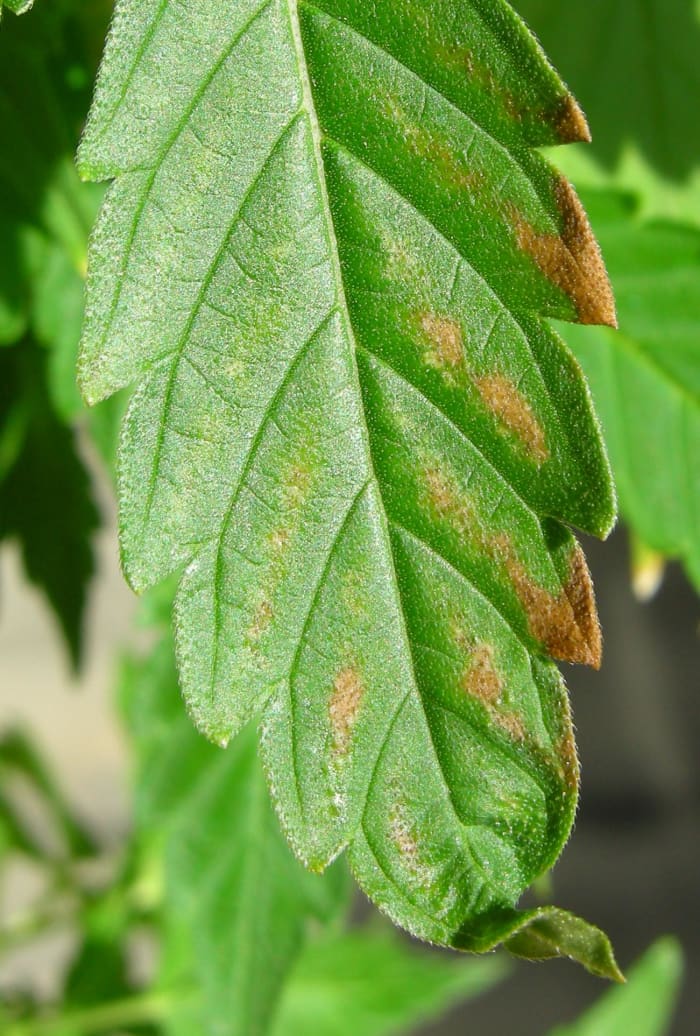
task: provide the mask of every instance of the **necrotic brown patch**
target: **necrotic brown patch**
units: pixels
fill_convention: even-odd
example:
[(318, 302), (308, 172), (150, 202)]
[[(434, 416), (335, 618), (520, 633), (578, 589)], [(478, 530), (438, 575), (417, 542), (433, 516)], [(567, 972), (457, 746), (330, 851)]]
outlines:
[(496, 374), (475, 378), (474, 383), (484, 403), (500, 423), (521, 442), (532, 459), (538, 464), (544, 463), (549, 456), (544, 433), (529, 404), (510, 379), (500, 374)]
[(616, 328), (617, 322), (613, 294), (600, 250), (582, 206), (574, 190), (564, 177), (557, 177), (554, 189), (554, 200), (561, 217), (561, 234), (539, 233), (513, 208), (510, 214), (514, 224), (519, 247), (531, 257), (544, 275), (570, 297), (574, 304), (579, 320), (582, 324), (601, 324)]
[(500, 699), (503, 687), (501, 677), (494, 665), (494, 648), (488, 644), (481, 644), (472, 653), (463, 680), (464, 689), (483, 704), (491, 706), (496, 704)]
[[(550, 655), (557, 660), (586, 664), (599, 669), (601, 651), (600, 634), (590, 579), (583, 554), (578, 546), (574, 552), (570, 577), (561, 592), (556, 597), (533, 580), (514, 551), (509, 539), (502, 535), (498, 540), (499, 551), (516, 593), (524, 609), (532, 636), (545, 646)], [(574, 609), (572, 598), (577, 603)]]
[(354, 667), (350, 666), (344, 668), (336, 675), (329, 704), (329, 715), (334, 741), (334, 750), (341, 755), (347, 751), (364, 695), (364, 688), (357, 671)]
[(463, 339), (460, 325), (454, 320), (447, 317), (441, 317), (431, 313), (424, 313), (419, 316), (420, 326), (430, 341), (432, 347), (426, 358), (427, 362), (432, 366), (443, 369), (456, 368), (462, 364), (464, 357)]
[(558, 139), (562, 143), (591, 142), (590, 130), (585, 116), (577, 102), (571, 94), (567, 94), (559, 101), (551, 116), (546, 116), (546, 120), (554, 126)]
[(559, 594), (555, 595), (534, 580), (517, 554), (510, 536), (505, 533), (491, 534), (485, 530), (471, 501), (456, 489), (447, 476), (437, 467), (431, 467), (424, 475), (431, 507), (440, 518), (446, 521), (465, 539), (504, 569), (523, 608), (531, 635), (546, 648), (551, 657), (563, 661), (586, 664), (599, 669), (601, 660), (601, 635), (590, 576), (581, 547), (577, 543), (571, 555), (568, 577)]
[(251, 641), (257, 641), (269, 626), (273, 617), (273, 610), (271, 602), (265, 598), (258, 605), (254, 614), (252, 623), (247, 632), (247, 639)]

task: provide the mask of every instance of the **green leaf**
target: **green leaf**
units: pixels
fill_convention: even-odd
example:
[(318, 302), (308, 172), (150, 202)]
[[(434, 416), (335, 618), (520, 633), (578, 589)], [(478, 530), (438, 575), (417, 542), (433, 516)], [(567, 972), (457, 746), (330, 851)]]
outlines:
[(100, 521), (92, 498), (89, 476), (78, 453), (73, 432), (53, 411), (46, 384), (45, 361), (41, 351), (27, 341), (20, 345), (0, 352), (0, 458), (6, 457), (0, 464), (0, 541), (11, 537), (18, 541), (27, 575), (45, 594), (62, 628), (73, 664), (78, 665), (81, 648), (81, 625), (88, 583), (95, 567), (91, 539)]
[(657, 941), (630, 970), (626, 986), (609, 991), (577, 1021), (554, 1029), (550, 1036), (621, 1036), (630, 1032), (637, 1036), (664, 1036), (668, 1031), (677, 999), (683, 968), (682, 951), (676, 939), (667, 937)]
[(309, 1032), (328, 1036), (383, 1036), (410, 1031), (438, 1016), (455, 1003), (486, 991), (503, 978), (507, 971), (502, 957), (464, 963), (435, 954), (417, 953), (407, 948), (403, 941), (383, 930), (362, 929), (316, 940), (308, 945), (291, 974), (272, 1030), (273, 1036), (306, 1036)]
[(0, 0), (0, 18), (2, 17), (3, 7), (16, 14), (21, 14), (31, 9), (35, 0)]
[(0, 153), (0, 239), (3, 245), (0, 260), (0, 343), (16, 342), (30, 329), (35, 339), (49, 350), (48, 382), (55, 408), (67, 421), (83, 409), (74, 376), (82, 316), (87, 237), (103, 193), (98, 187), (80, 183), (72, 161), (88, 101), (88, 88), (92, 74), (94, 30), (79, 0), (42, 5), (31, 19), (4, 24), (0, 36), (0, 128), (4, 145)]
[(322, 877), (309, 875), (291, 855), (277, 824), (257, 757), (255, 729), (250, 726), (225, 753), (215, 748), (195, 732), (181, 709), (170, 639), (166, 637), (147, 660), (126, 666), (123, 691), (138, 750), (137, 819), (142, 838), (163, 840), (166, 900), (161, 986), (196, 986), (198, 1002), (174, 1013), (167, 1026), (170, 1034), (200, 1032), (250, 1036), (265, 1033), (287, 974), (311, 925), (330, 921), (345, 909), (347, 882), (337, 865)]
[(622, 514), (639, 538), (649, 547), (668, 557), (681, 559), (696, 587), (700, 590), (700, 527), (697, 517), (700, 512), (700, 231), (683, 225), (639, 220), (634, 202), (622, 195), (606, 192), (586, 195), (613, 279), (620, 317), (620, 331), (569, 328), (565, 334), (588, 376), (603, 425), (620, 496)]
[(561, 165), (577, 184), (604, 182), (644, 193), (647, 206), (656, 213), (697, 220), (700, 197), (700, 137), (695, 100), (700, 90), (700, 69), (696, 58), (700, 50), (700, 10), (694, 0), (585, 0), (515, 0), (514, 4), (537, 35), (570, 84), (589, 119), (594, 139), (592, 147), (569, 149)]
[(543, 317), (615, 322), (606, 272), (582, 209), (569, 185), (541, 159), (534, 147), (588, 135), (581, 112), (523, 25), (503, 1), (389, 0), (379, 6), (353, 0), (168, 5), (125, 1), (118, 6), (79, 160), (84, 177), (114, 179), (93, 237), (79, 379), (91, 403), (136, 381), (122, 436), (120, 478), (122, 555), (128, 579), (137, 591), (180, 574), (175, 610), (180, 674), (189, 711), (200, 729), (222, 745), (263, 709), (263, 756), (282, 824), (298, 856), (319, 871), (346, 846), (360, 885), (398, 924), (431, 941), (472, 949), (559, 853), (571, 827), (577, 793), (577, 764), (566, 693), (550, 657), (599, 664), (600, 640), (590, 582), (580, 549), (563, 522), (605, 536), (615, 516), (608, 468), (580, 369)]

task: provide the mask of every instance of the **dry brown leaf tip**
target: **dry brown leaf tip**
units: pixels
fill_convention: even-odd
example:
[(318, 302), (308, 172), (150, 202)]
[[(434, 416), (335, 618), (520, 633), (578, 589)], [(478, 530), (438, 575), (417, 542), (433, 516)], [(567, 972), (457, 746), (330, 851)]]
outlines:
[(512, 215), (518, 246), (531, 257), (543, 274), (572, 300), (580, 323), (617, 327), (616, 311), (612, 290), (601, 252), (581, 203), (574, 189), (564, 177), (557, 177), (554, 186), (554, 201), (561, 217), (561, 233), (539, 232), (518, 212), (512, 211)]

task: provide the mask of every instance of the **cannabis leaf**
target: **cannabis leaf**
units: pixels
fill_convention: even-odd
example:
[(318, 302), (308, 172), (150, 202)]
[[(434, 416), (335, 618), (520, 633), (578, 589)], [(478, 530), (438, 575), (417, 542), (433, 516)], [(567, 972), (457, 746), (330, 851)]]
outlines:
[(645, 544), (666, 556), (681, 559), (695, 585), (700, 588), (700, 345), (700, 231), (678, 223), (641, 221), (635, 199), (611, 192), (590, 193), (585, 196), (597, 231), (603, 244), (615, 287), (620, 319), (620, 331), (570, 328), (565, 334), (587, 373), (602, 420), (619, 491), (622, 514)]
[(263, 752), (274, 799), (290, 842), (310, 867), (321, 870), (347, 845), (359, 884), (398, 922), (426, 939), (467, 949), (485, 949), (515, 933), (521, 949), (531, 926), (533, 952), (572, 952), (594, 968), (616, 974), (605, 937), (561, 913), (520, 915), (513, 909), (525, 886), (555, 860), (568, 834), (576, 802), (577, 764), (565, 689), (548, 656), (598, 665), (601, 639), (582, 552), (562, 522), (605, 536), (614, 520), (614, 504), (607, 464), (579, 368), (543, 317), (614, 323), (614, 305), (597, 247), (574, 191), (538, 156), (534, 146), (588, 137), (584, 117), (517, 16), (501, 0), (388, 0), (380, 6), (346, 0), (168, 4), (127, 0), (118, 6), (78, 164), (84, 177), (113, 180), (92, 243), (80, 376), (84, 394), (93, 403), (134, 381), (137, 387), (124, 423), (120, 467), (122, 557), (128, 579), (137, 591), (181, 573), (175, 608), (180, 676), (190, 712), (201, 730), (222, 745), (263, 709)]

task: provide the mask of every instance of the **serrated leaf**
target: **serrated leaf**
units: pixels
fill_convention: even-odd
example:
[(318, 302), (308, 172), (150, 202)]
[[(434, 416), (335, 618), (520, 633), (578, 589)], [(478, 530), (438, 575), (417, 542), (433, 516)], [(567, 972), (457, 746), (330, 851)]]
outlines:
[(622, 514), (645, 544), (668, 557), (681, 559), (696, 587), (700, 589), (700, 422), (700, 231), (682, 224), (641, 221), (633, 200), (618, 194), (604, 192), (587, 196), (611, 271), (620, 315), (620, 331), (568, 328), (565, 333), (589, 379), (600, 414), (620, 496)]
[(266, 1032), (287, 974), (304, 943), (309, 926), (330, 920), (345, 909), (347, 881), (337, 866), (322, 877), (307, 874), (289, 852), (274, 815), (256, 752), (256, 730), (248, 728), (225, 753), (216, 749), (197, 734), (181, 709), (171, 639), (166, 637), (145, 661), (130, 663), (125, 670), (122, 689), (139, 757), (136, 809), (141, 838), (163, 842), (166, 895), (162, 984), (195, 987), (198, 996), (190, 1006), (174, 1012), (167, 1025), (168, 1033), (255, 1036)]
[(615, 322), (612, 298), (598, 249), (573, 190), (533, 150), (536, 145), (587, 137), (583, 114), (506, 3), (335, 0), (166, 6), (128, 0), (118, 6), (79, 160), (83, 176), (114, 179), (93, 238), (80, 378), (91, 403), (135, 381), (121, 446), (121, 542), (126, 576), (139, 591), (179, 571), (176, 618), (180, 674), (190, 713), (207, 736), (224, 744), (262, 707), (265, 763), (281, 821), (299, 857), (320, 870), (346, 846), (361, 886), (399, 923), (430, 940), (471, 949), (557, 855), (570, 830), (576, 800), (577, 766), (566, 693), (550, 657), (599, 664), (600, 640), (590, 582), (580, 549), (562, 522), (605, 536), (615, 515), (608, 469), (580, 370), (542, 317)]
[(625, 1033), (633, 1033), (637, 1036), (664, 1036), (668, 1031), (677, 999), (683, 968), (683, 955), (678, 941), (670, 936), (657, 941), (630, 970), (626, 986), (610, 990), (579, 1019), (568, 1025), (557, 1027), (550, 1036), (620, 1036)]
[(76, 666), (80, 659), (82, 619), (88, 584), (95, 567), (91, 539), (100, 521), (92, 497), (89, 476), (78, 453), (74, 433), (53, 410), (46, 385), (45, 360), (41, 350), (30, 342), (0, 352), (0, 540), (14, 538), (20, 547), (26, 574), (45, 594), (63, 631), (72, 662)]
[(272, 1031), (273, 1036), (306, 1036), (309, 1032), (328, 1036), (384, 1036), (411, 1031), (442, 1013), (455, 1003), (487, 991), (508, 973), (502, 958), (464, 962), (412, 951), (394, 935), (383, 930), (361, 929), (316, 940), (307, 947), (289, 978)]

